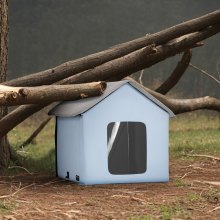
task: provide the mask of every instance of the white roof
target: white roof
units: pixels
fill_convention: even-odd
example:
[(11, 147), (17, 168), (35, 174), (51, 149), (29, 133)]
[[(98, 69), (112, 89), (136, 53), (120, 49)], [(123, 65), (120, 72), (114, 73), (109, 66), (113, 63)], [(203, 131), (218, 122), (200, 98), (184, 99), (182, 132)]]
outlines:
[(74, 101), (66, 101), (62, 102), (53, 108), (49, 113), (49, 115), (54, 115), (62, 117), (73, 117), (81, 114), (87, 111), (96, 105), (115, 91), (117, 90), (124, 85), (128, 83), (130, 85), (157, 105), (164, 110), (173, 118), (174, 114), (171, 110), (158, 100), (141, 87), (136, 83), (132, 81), (126, 80), (122, 80), (124, 81), (111, 82), (107, 83), (107, 87), (103, 94), (100, 96), (87, 98)]

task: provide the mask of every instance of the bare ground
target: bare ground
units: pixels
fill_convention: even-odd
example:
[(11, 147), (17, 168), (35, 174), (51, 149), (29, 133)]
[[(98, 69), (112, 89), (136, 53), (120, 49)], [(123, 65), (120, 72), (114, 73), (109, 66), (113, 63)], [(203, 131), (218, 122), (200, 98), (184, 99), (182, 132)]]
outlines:
[(152, 219), (181, 219), (220, 219), (220, 161), (203, 158), (198, 158), (191, 160), (180, 160), (175, 159), (170, 161), (170, 183), (125, 184), (88, 186), (79, 186), (75, 184), (43, 174), (36, 173), (32, 175), (25, 173), (8, 177), (0, 176), (0, 219), (78, 219)]

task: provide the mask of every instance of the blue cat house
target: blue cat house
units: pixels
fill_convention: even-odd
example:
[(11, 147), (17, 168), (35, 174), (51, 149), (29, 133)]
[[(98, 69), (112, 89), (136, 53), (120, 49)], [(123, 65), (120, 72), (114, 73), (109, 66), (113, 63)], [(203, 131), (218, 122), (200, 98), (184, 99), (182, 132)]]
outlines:
[(119, 183), (161, 182), (167, 182), (169, 179), (169, 156), (168, 152), (169, 130), (169, 118), (174, 116), (173, 112), (136, 83), (125, 80), (123, 81), (107, 83), (107, 88), (102, 96), (83, 99), (75, 101), (66, 101), (61, 103), (51, 110), (49, 114), (56, 116), (56, 154), (57, 176), (84, 185)]

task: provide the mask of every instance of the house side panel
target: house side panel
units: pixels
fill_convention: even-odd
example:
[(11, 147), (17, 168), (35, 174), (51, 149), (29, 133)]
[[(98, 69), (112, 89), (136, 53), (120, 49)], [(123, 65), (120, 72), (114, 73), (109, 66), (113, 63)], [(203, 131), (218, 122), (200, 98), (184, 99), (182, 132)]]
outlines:
[(81, 118), (82, 117), (79, 116), (75, 117), (66, 118), (62, 117), (57, 117), (57, 173), (59, 177), (69, 179), (73, 181), (76, 181), (76, 176), (79, 172), (80, 162), (78, 155), (80, 154), (81, 144), (81, 139), (80, 141), (81, 135), (80, 129), (81, 125)]
[[(85, 170), (89, 171), (87, 181), (85, 184), (128, 182), (145, 182), (168, 181), (169, 172), (168, 167), (168, 132), (169, 114), (155, 104), (130, 85), (126, 84), (112, 94), (97, 105), (84, 114), (84, 137), (85, 157), (86, 165)], [(128, 122), (142, 122), (146, 125), (147, 137), (147, 170), (145, 173), (132, 175), (113, 175), (108, 172), (107, 127), (110, 122)]]

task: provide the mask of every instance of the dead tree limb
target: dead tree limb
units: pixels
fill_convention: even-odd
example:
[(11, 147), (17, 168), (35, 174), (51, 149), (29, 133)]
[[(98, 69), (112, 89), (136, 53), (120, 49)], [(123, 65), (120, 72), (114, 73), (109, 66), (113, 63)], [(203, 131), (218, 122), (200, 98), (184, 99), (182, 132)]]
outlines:
[(140, 86), (165, 105), (169, 108), (175, 113), (173, 114), (179, 114), (193, 111), (203, 109), (214, 110), (220, 112), (220, 100), (213, 97), (211, 97), (207, 96), (203, 97), (188, 99), (177, 99), (169, 98), (164, 95), (152, 90), (148, 88), (143, 86), (130, 77), (128, 77), (124, 78), (132, 81)]
[(48, 123), (51, 119), (53, 117), (48, 117), (50, 116), (46, 117), (46, 119), (42, 122), (41, 123), (33, 133), (18, 147), (22, 148), (30, 144), (37, 136), (43, 129)]
[(176, 67), (170, 76), (163, 84), (158, 87), (155, 91), (159, 93), (164, 94), (168, 93), (178, 82), (186, 70), (189, 65), (190, 59), (191, 61), (192, 54), (191, 50), (186, 50), (183, 55), (181, 60), (178, 63)]
[[(151, 54), (146, 57), (146, 61), (141, 65), (142, 69), (147, 68), (153, 65), (166, 59), (167, 58), (175, 55), (191, 48), (196, 47), (201, 45), (200, 42), (205, 39), (213, 35), (214, 35), (220, 31), (220, 25), (215, 25), (217, 26), (210, 27), (199, 32), (194, 33), (181, 38), (163, 45), (155, 47), (156, 53)], [(113, 62), (120, 62), (120, 58), (115, 60), (114, 60), (97, 67), (92, 70), (88, 70), (84, 72), (68, 78), (63, 81), (68, 81), (71, 83), (76, 83), (73, 81), (81, 79), (80, 82), (81, 83), (85, 82), (82, 80), (84, 79), (83, 74), (86, 78), (90, 76), (90, 81), (97, 81), (96, 76), (97, 72), (101, 73), (102, 70), (104, 72), (101, 77), (103, 77), (99, 80), (106, 80), (115, 81), (120, 80), (127, 76), (136, 71), (141, 70), (141, 68), (134, 68), (136, 69), (131, 71), (129, 70), (125, 71), (121, 70), (116, 72), (117, 71), (114, 71), (110, 74), (109, 75), (108, 64), (112, 65)], [(138, 51), (136, 51), (131, 54), (133, 54)]]
[(153, 34), (142, 37), (116, 46), (101, 52), (90, 55), (76, 60), (67, 62), (51, 69), (32, 74), (9, 81), (3, 84), (10, 86), (37, 86), (41, 85), (50, 84), (84, 71), (90, 69), (114, 59), (121, 57), (134, 51), (140, 49), (149, 45), (154, 44), (157, 46), (165, 43), (180, 36), (199, 31), (212, 25), (219, 24), (220, 20), (220, 9), (211, 13), (205, 15), (182, 23)]
[[(124, 57), (116, 59), (95, 68), (78, 74), (74, 76), (68, 78), (63, 81), (62, 84), (71, 83), (76, 83), (89, 82), (101, 80), (105, 80), (112, 77), (116, 77), (120, 79), (119, 80), (130, 74), (134, 72), (152, 65), (165, 59), (170, 56), (172, 56), (189, 48), (193, 46), (198, 42), (218, 32), (220, 28), (219, 24), (218, 26), (210, 27), (200, 32), (191, 34), (191, 35), (184, 38), (179, 41), (175, 41), (175, 43), (169, 43), (171, 44), (156, 47), (156, 52), (154, 55), (152, 52), (155, 52), (154, 47), (152, 51), (152, 46), (149, 46), (143, 49), (134, 52)], [(5, 117), (0, 121), (0, 136), (10, 131), (14, 127), (31, 115), (38, 111), (47, 105), (40, 105), (34, 105), (22, 106), (11, 112)], [(153, 55), (145, 56), (150, 50), (152, 54)], [(123, 60), (126, 60), (126, 65), (123, 65)], [(129, 57), (132, 64), (128, 64)]]
[(0, 85), (0, 105), (11, 106), (15, 105), (32, 104), (41, 104), (64, 100), (73, 100), (87, 97), (92, 96), (96, 96), (101, 95), (106, 86), (106, 83), (102, 82), (92, 83), (73, 85), (53, 85), (33, 87), (12, 87)]
[[(30, 116), (34, 113), (40, 110), (48, 105), (50, 103), (44, 103), (46, 104), (34, 105), (24, 105), (19, 107), (13, 111), (11, 112), (3, 118), (2, 119), (0, 123), (0, 137), (4, 136), (7, 133), (13, 128), (20, 123)], [(88, 94), (85, 93), (85, 97), (87, 97), (87, 95), (94, 96), (101, 95), (101, 90), (102, 92), (105, 88), (106, 84), (102, 82), (97, 84), (99, 85), (98, 88), (99, 92), (97, 92), (97, 87), (94, 94), (90, 93), (91, 94), (86, 93)], [(74, 99), (71, 100), (76, 100), (82, 98), (83, 96), (79, 94), (82, 94), (82, 90)]]
[[(199, 42), (219, 32), (220, 30), (220, 25), (215, 25), (195, 33), (186, 36), (169, 43), (164, 45), (155, 47), (149, 46), (136, 51), (121, 58), (116, 59), (101, 65), (91, 70), (88, 70), (68, 78), (62, 81), (62, 84), (71, 84), (91, 82), (103, 80), (103, 81), (111, 79), (120, 80), (134, 72), (153, 65), (167, 58), (176, 54), (184, 51), (190, 48), (198, 46), (197, 42)], [(47, 105), (32, 105), (22, 106), (11, 112), (5, 117), (0, 120), (0, 136), (4, 135), (28, 117), (41, 109)], [(123, 60), (127, 62), (125, 66), (122, 62)], [(151, 55), (147, 55), (149, 50), (150, 54)], [(131, 63), (128, 62), (129, 58)]]
[(190, 62), (189, 66), (197, 70), (206, 76), (210, 78), (216, 82), (220, 85), (220, 81), (214, 77), (206, 71), (199, 68), (191, 63)]
[(207, 96), (203, 97), (188, 99), (174, 99), (166, 97), (166, 96), (156, 92), (149, 89), (145, 88), (148, 92), (164, 104), (174, 112), (174, 114), (179, 114), (193, 111), (203, 109), (214, 110), (220, 112), (220, 100), (213, 97), (211, 97)]

